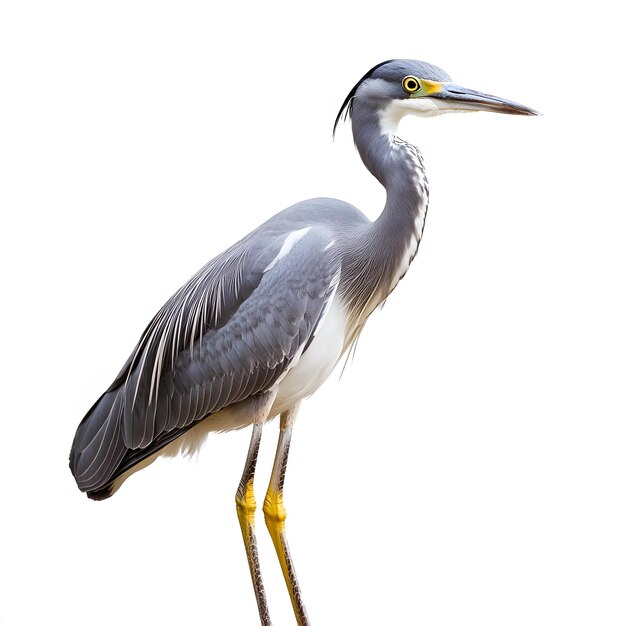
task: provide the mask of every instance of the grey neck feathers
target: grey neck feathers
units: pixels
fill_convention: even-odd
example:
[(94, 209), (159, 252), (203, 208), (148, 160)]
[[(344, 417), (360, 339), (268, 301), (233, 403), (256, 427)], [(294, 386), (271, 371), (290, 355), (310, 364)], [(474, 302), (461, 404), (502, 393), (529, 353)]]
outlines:
[[(417, 250), (421, 238), (428, 205), (428, 187), (421, 155), (418, 149), (394, 136), (383, 133), (380, 126), (378, 113), (371, 103), (355, 101), (352, 116), (352, 125), (355, 144), (366, 167), (386, 189), (387, 197), (384, 209), (379, 217), (359, 238), (358, 248), (367, 250), (368, 267), (362, 267), (362, 255), (359, 267), (355, 258), (349, 273), (354, 274), (354, 282), (362, 287), (354, 292), (348, 295), (355, 303), (355, 308), (363, 307), (369, 309), (372, 299), (377, 300), (376, 305), (386, 298), (407, 269)], [(370, 302), (365, 304), (368, 290)]]

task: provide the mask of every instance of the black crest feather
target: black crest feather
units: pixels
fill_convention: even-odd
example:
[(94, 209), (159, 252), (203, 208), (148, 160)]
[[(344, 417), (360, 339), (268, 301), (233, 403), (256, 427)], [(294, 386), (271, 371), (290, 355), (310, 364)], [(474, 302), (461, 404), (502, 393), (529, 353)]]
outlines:
[(366, 80), (380, 67), (390, 62), (392, 59), (381, 62), (373, 67), (359, 80), (351, 90), (342, 105), (336, 118), (333, 128), (333, 137), (334, 137), (338, 124), (343, 115), (344, 120), (351, 116), (352, 110), (353, 99), (359, 86)]

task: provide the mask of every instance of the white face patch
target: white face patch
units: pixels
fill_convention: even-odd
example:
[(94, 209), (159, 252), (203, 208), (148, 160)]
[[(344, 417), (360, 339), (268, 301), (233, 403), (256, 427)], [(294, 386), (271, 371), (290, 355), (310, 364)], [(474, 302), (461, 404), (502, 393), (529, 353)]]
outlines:
[(421, 97), (417, 98), (397, 99), (391, 101), (380, 113), (380, 124), (381, 132), (386, 135), (394, 135), (401, 119), (407, 115), (416, 115), (422, 117), (430, 117), (441, 114), (451, 112), (468, 110), (458, 103), (429, 97)]

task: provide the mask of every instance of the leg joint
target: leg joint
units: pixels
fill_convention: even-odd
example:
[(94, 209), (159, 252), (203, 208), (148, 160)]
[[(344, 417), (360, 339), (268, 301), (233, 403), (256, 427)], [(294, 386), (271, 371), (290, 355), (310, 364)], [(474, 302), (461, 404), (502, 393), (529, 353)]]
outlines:
[(266, 521), (277, 523), (284, 523), (287, 516), (287, 512), (283, 502), (283, 495), (282, 491), (276, 490), (270, 487), (267, 493), (264, 501), (263, 510)]
[(253, 480), (250, 480), (246, 483), (241, 483), (236, 493), (235, 500), (238, 511), (240, 511), (249, 514), (254, 514), (257, 506), (256, 500), (254, 495)]

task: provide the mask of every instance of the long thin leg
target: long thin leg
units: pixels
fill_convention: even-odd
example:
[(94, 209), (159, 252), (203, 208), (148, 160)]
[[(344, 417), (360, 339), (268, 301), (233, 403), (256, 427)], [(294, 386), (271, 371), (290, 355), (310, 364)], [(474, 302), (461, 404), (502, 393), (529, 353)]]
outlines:
[(253, 484), (263, 425), (267, 417), (275, 397), (275, 392), (271, 392), (259, 398), (253, 407), (256, 415), (253, 427), (252, 435), (242, 477), (236, 493), (236, 507), (245, 547), (262, 626), (271, 626), (271, 621), (261, 575), (255, 529), (255, 520), (256, 502), (254, 494)]
[(296, 417), (297, 407), (281, 414), (280, 433), (273, 469), (263, 508), (266, 524), (272, 538), (274, 545), (288, 589), (298, 626), (309, 626), (310, 624), (302, 599), (301, 593), (287, 541), (285, 529), (286, 510), (283, 501), (283, 489), (293, 424)]

